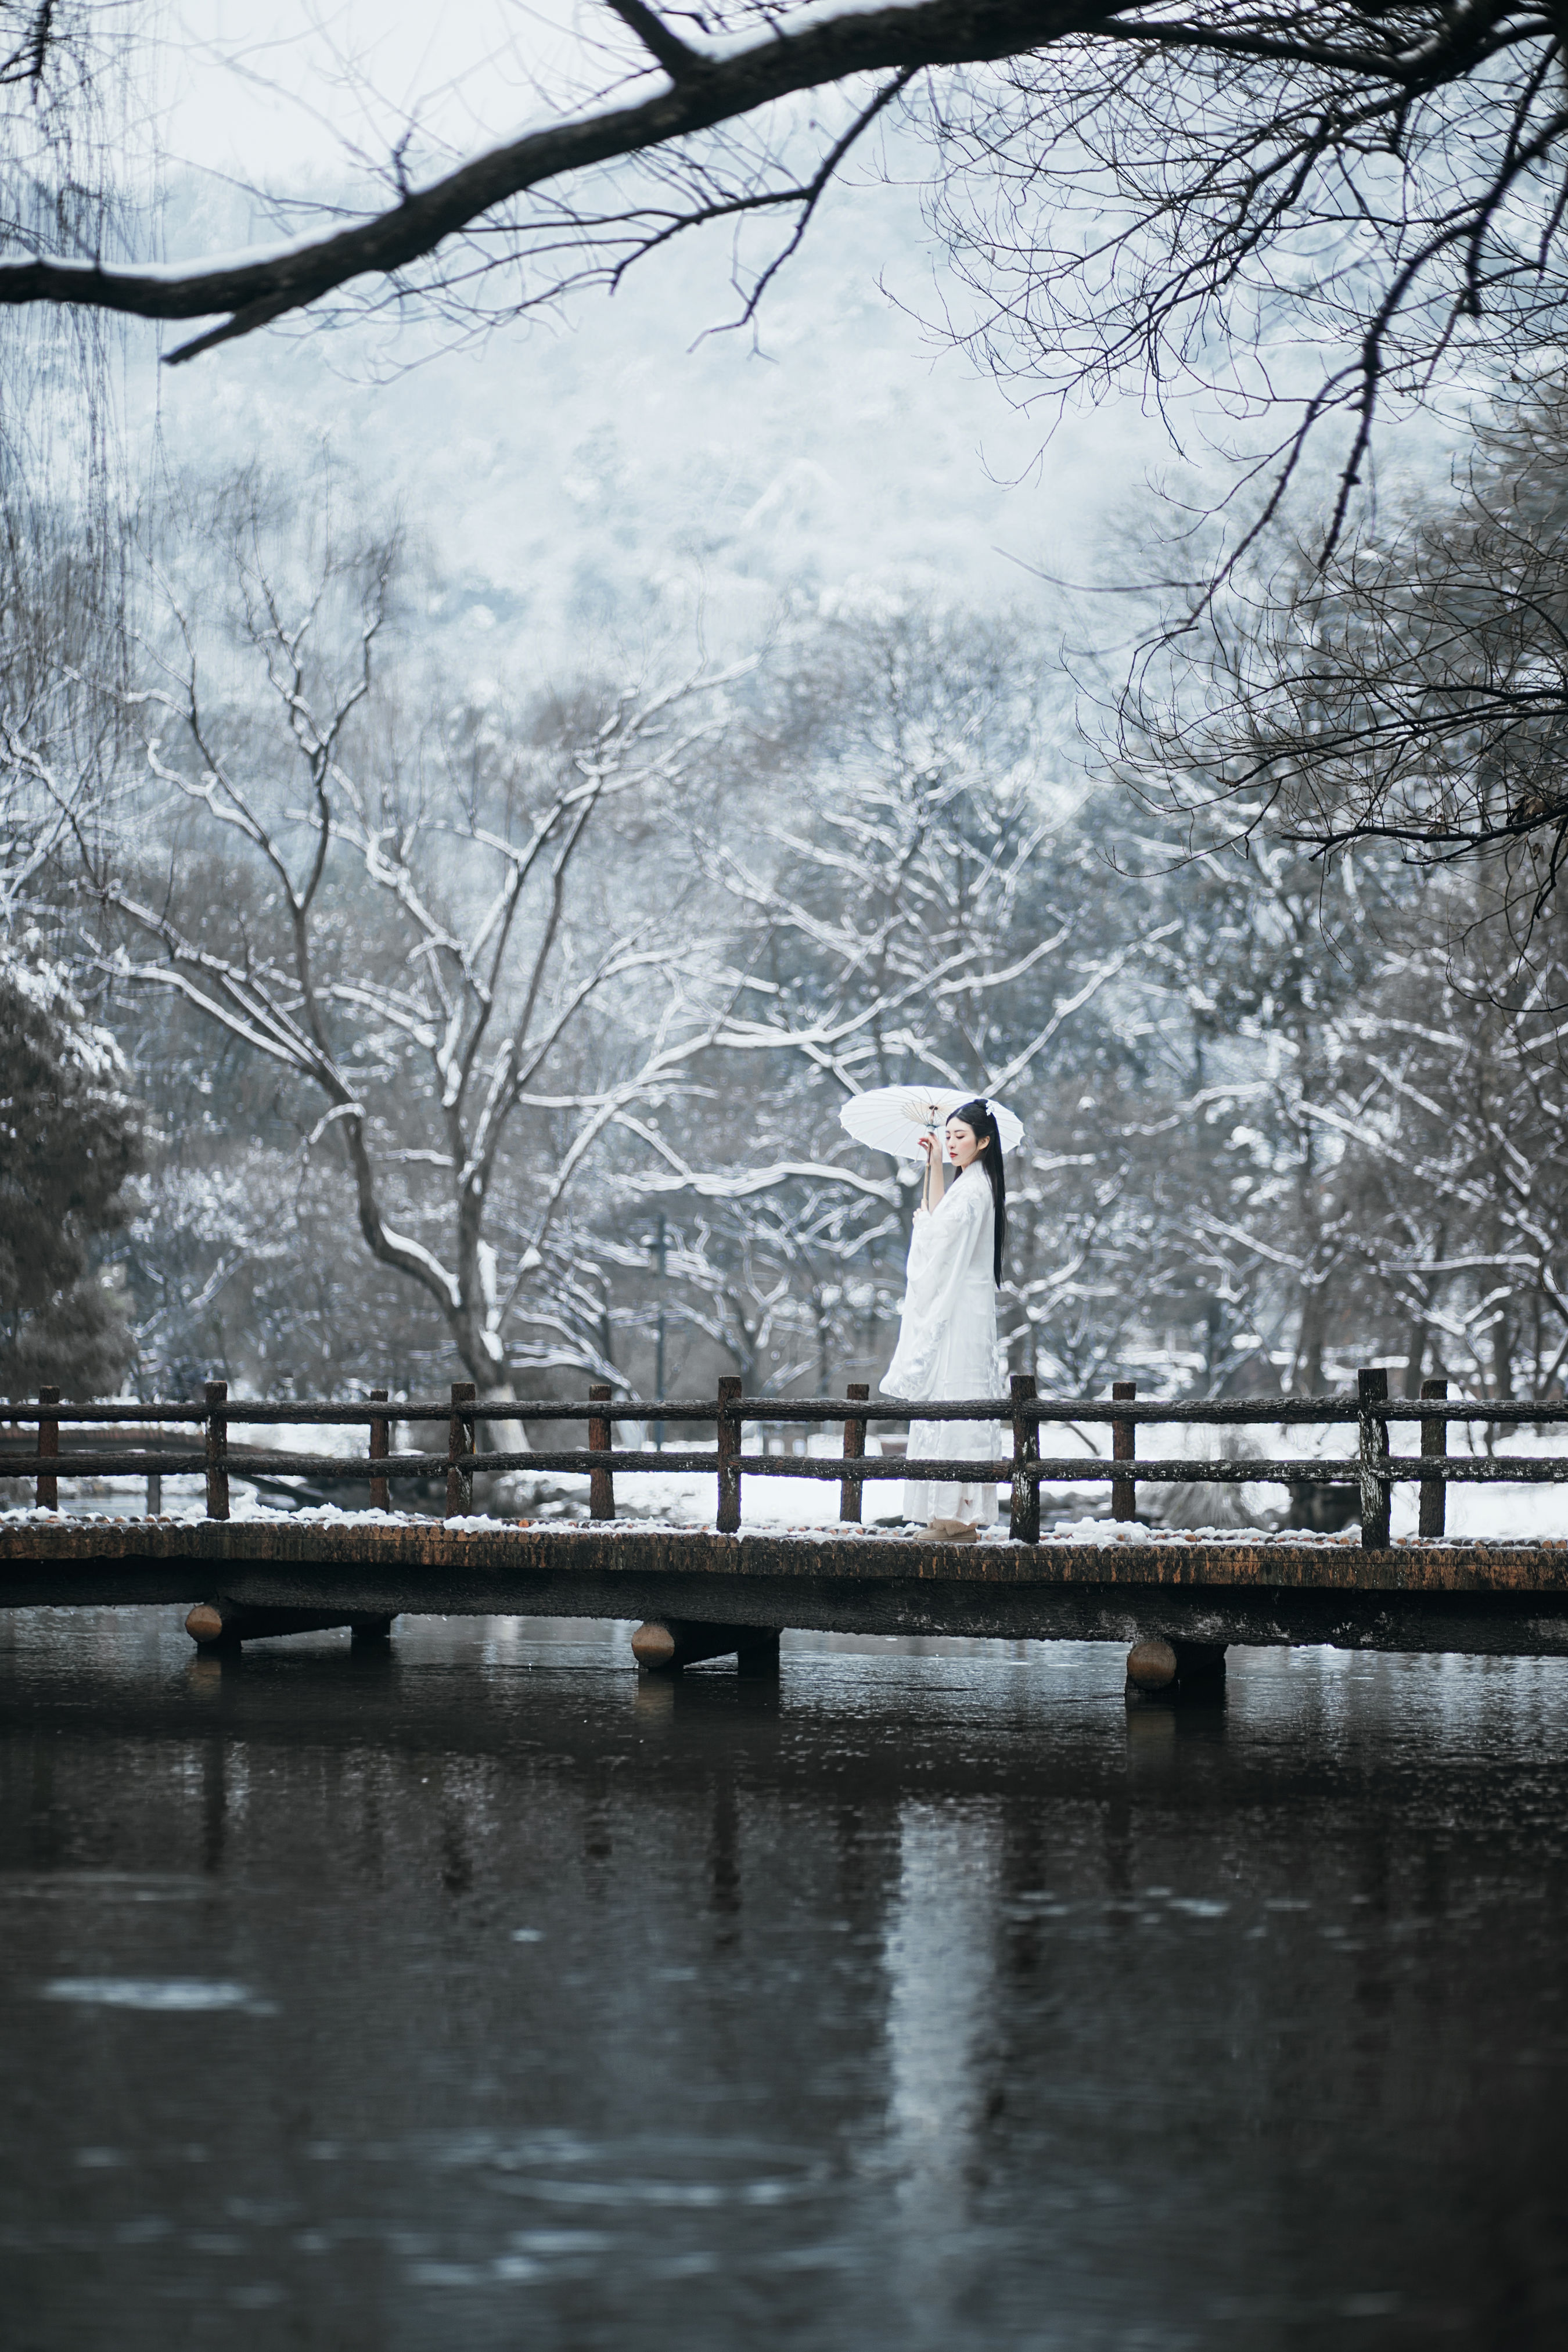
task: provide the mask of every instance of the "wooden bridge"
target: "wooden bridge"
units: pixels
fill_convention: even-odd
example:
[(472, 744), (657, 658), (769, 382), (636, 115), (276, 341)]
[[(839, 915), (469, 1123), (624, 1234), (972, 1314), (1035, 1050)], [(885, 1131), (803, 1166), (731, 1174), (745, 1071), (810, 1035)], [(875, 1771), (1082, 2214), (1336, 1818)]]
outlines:
[[(36, 1480), (36, 1508), (0, 1518), (0, 1606), (187, 1604), (193, 1639), (231, 1652), (247, 1639), (348, 1624), (362, 1640), (382, 1639), (404, 1612), (640, 1618), (634, 1653), (656, 1670), (732, 1653), (743, 1670), (772, 1670), (782, 1629), (1129, 1642), (1134, 1681), (1178, 1687), (1215, 1675), (1227, 1645), (1321, 1643), (1348, 1647), (1568, 1656), (1568, 1540), (1454, 1541), (1444, 1535), (1448, 1486), (1568, 1481), (1568, 1458), (1450, 1454), (1449, 1423), (1554, 1426), (1568, 1421), (1568, 1403), (1458, 1399), (1429, 1381), (1418, 1402), (1391, 1401), (1384, 1371), (1369, 1370), (1352, 1396), (1142, 1403), (1129, 1382), (1100, 1402), (1046, 1400), (1020, 1375), (1007, 1396), (919, 1407), (921, 1421), (1002, 1423), (1012, 1451), (998, 1461), (921, 1459), (917, 1475), (939, 1482), (995, 1478), (1011, 1496), (1007, 1528), (963, 1541), (862, 1523), (867, 1488), (907, 1475), (905, 1460), (866, 1453), (869, 1426), (910, 1420), (910, 1408), (852, 1386), (842, 1399), (748, 1399), (731, 1380), (710, 1400), (616, 1401), (601, 1386), (584, 1402), (531, 1402), (498, 1409), (537, 1423), (587, 1422), (587, 1447), (485, 1452), (476, 1443), (485, 1411), (469, 1382), (439, 1404), (393, 1402), (381, 1391), (354, 1404), (237, 1402), (213, 1381), (199, 1403), (65, 1405), (55, 1391), (6, 1410), (15, 1426), (37, 1431), (33, 1450), (0, 1458), (0, 1470)], [(1337, 1535), (1193, 1536), (1145, 1528), (1136, 1518), (1140, 1486), (1256, 1483), (1351, 1490), (1360, 1528)], [(1350, 1457), (1140, 1457), (1137, 1433), (1144, 1425), (1354, 1427)], [(205, 1480), (205, 1516), (59, 1516), (59, 1480), (195, 1474)], [(473, 1480), (509, 1472), (587, 1474), (588, 1520), (529, 1525), (474, 1512)], [(744, 1482), (781, 1476), (837, 1483), (838, 1526), (787, 1531), (742, 1529)], [(369, 1487), (369, 1512), (231, 1517), (230, 1480), (282, 1481), (281, 1463), (319, 1488)], [(714, 1478), (714, 1517), (700, 1528), (616, 1516), (630, 1480), (670, 1471)], [(247, 1424), (364, 1427), (364, 1454), (258, 1454), (242, 1443)], [(1041, 1532), (1041, 1486), (1108, 1483), (1112, 1516), (1067, 1536)], [(744, 1450), (747, 1426), (816, 1423), (842, 1422), (842, 1452), (830, 1458)], [(712, 1451), (616, 1446), (612, 1418), (711, 1429)], [(1111, 1455), (1044, 1455), (1041, 1432), (1064, 1424), (1110, 1424)], [(1418, 1535), (1390, 1541), (1391, 1492), (1405, 1480), (1419, 1486)], [(445, 1500), (442, 1517), (393, 1511), (393, 1489), (411, 1486)], [(392, 1431), (437, 1425), (443, 1451), (392, 1451)], [(1390, 1435), (1408, 1430), (1415, 1449), (1395, 1452)]]

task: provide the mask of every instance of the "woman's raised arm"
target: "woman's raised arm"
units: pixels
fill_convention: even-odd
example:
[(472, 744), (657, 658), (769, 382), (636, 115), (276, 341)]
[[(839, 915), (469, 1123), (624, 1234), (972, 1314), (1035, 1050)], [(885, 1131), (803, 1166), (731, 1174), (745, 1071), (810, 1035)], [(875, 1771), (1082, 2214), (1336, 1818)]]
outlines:
[(926, 1160), (921, 1204), (922, 1210), (932, 1213), (944, 1198), (945, 1180), (942, 1151), (934, 1138), (929, 1134), (923, 1134), (919, 1140)]

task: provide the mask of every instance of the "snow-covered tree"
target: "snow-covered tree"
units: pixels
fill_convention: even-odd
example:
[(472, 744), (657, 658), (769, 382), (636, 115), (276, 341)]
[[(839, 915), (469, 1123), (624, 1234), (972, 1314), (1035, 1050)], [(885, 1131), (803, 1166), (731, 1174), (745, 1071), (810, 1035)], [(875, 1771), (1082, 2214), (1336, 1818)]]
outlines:
[(710, 1017), (676, 856), (646, 852), (722, 722), (722, 677), (689, 673), (670, 683), (594, 688), (521, 711), (466, 703), (413, 662), (406, 630), (390, 657), (401, 550), (397, 532), (336, 520), (323, 478), (315, 540), (247, 480), (200, 509), (195, 548), (156, 568), (164, 605), (131, 701), (143, 721), (145, 776), (137, 824), (91, 868), (106, 922), (99, 969), (121, 988), (166, 990), (313, 1105), (303, 1150), (335, 1155), (346, 1172), (361, 1242), (373, 1259), (434, 1304), (460, 1360), (489, 1394), (506, 1396), (518, 1364), (582, 1360), (580, 1348), (556, 1330), (565, 1206), (605, 1134), (679, 1086)]

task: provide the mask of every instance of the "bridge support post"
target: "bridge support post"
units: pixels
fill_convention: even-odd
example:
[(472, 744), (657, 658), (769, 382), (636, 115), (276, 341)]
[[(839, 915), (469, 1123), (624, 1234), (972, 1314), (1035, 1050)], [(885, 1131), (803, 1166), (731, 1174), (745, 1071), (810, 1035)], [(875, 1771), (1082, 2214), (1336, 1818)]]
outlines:
[[(613, 1521), (616, 1515), (613, 1470), (595, 1468), (590, 1471), (590, 1519), (595, 1521)], [(613, 1446), (613, 1429), (609, 1416), (589, 1417), (588, 1442), (590, 1451), (608, 1453)], [(595, 1384), (589, 1388), (589, 1402), (608, 1404), (614, 1391), (609, 1384)]]
[(1009, 1539), (1030, 1544), (1039, 1543), (1040, 1498), (1038, 1479), (1030, 1475), (1030, 1465), (1039, 1460), (1039, 1424), (1017, 1410), (1037, 1396), (1037, 1380), (1032, 1374), (1012, 1374), (1009, 1385), (1014, 1406), (1013, 1431), (1014, 1463), (1010, 1507)]
[(1357, 1375), (1359, 1414), (1359, 1455), (1363, 1549), (1385, 1549), (1390, 1543), (1390, 1514), (1389, 1442), (1387, 1423), (1373, 1408), (1388, 1399), (1388, 1381), (1386, 1369), (1361, 1369)]
[(253, 1606), (221, 1598), (192, 1607), (184, 1621), (185, 1631), (203, 1651), (233, 1654), (245, 1641), (350, 1627), (356, 1645), (386, 1640), (394, 1620), (388, 1614), (347, 1614), (342, 1611), (317, 1611)]
[(1214, 1693), (1223, 1686), (1226, 1674), (1226, 1644), (1152, 1637), (1134, 1645), (1127, 1659), (1127, 1691), (1129, 1697), (1150, 1697), (1206, 1688)]
[[(1423, 1479), (1420, 1488), (1418, 1534), (1422, 1539), (1442, 1538), (1446, 1526), (1446, 1479)], [(1446, 1459), (1447, 1423), (1435, 1419), (1422, 1423), (1420, 1450), (1424, 1461)], [(1447, 1379), (1426, 1379), (1420, 1386), (1423, 1400), (1446, 1398), (1448, 1391)]]
[[(841, 1481), (839, 1519), (841, 1524), (858, 1524), (862, 1521), (863, 1500), (863, 1481), (851, 1474), (846, 1474)], [(843, 1426), (843, 1456), (847, 1460), (864, 1459), (867, 1424), (863, 1418), (847, 1418)], [(846, 1389), (846, 1395), (851, 1402), (866, 1402), (869, 1396), (868, 1383), (849, 1383)]]
[[(1136, 1485), (1131, 1478), (1113, 1479), (1111, 1486), (1111, 1517), (1114, 1521), (1132, 1521), (1136, 1519)], [(1114, 1461), (1131, 1462), (1136, 1455), (1136, 1423), (1131, 1421), (1112, 1423), (1112, 1457)], [(1116, 1402), (1133, 1402), (1137, 1395), (1137, 1384), (1133, 1381), (1117, 1381), (1112, 1384), (1112, 1400)]]
[(475, 1451), (475, 1405), (478, 1389), (472, 1381), (451, 1383), (451, 1413), (448, 1437), (446, 1517), (468, 1515), (472, 1507), (472, 1475), (456, 1467), (459, 1455)]
[[(374, 1461), (384, 1461), (389, 1454), (390, 1423), (384, 1416), (373, 1416), (369, 1423), (369, 1456)], [(390, 1508), (389, 1482), (384, 1476), (376, 1476), (373, 1472), (370, 1483), (370, 1508), (387, 1512)], [(371, 1403), (384, 1403), (388, 1402), (388, 1390), (376, 1387), (370, 1391)]]
[(776, 1674), (779, 1670), (780, 1635), (778, 1630), (672, 1618), (650, 1621), (639, 1626), (632, 1637), (633, 1654), (638, 1665), (647, 1671), (668, 1673), (713, 1658), (735, 1654), (742, 1675)]
[(208, 1381), (204, 1386), (206, 1412), (205, 1444), (206, 1515), (209, 1519), (226, 1521), (231, 1516), (227, 1464), (227, 1419), (224, 1410), (229, 1391), (226, 1381)]
[[(37, 1423), (37, 1452), (39, 1459), (58, 1457), (59, 1451), (59, 1423), (58, 1420), (46, 1420), (40, 1417)], [(36, 1490), (36, 1508), (56, 1510), (58, 1507), (58, 1475), (54, 1473), (41, 1471), (37, 1474)], [(40, 1386), (38, 1400), (40, 1406), (59, 1406), (62, 1393), (58, 1386)]]
[(718, 1381), (717, 1447), (718, 1476), (717, 1531), (721, 1534), (738, 1534), (741, 1523), (741, 1474), (738, 1465), (742, 1441), (742, 1423), (732, 1410), (742, 1395), (743, 1382), (739, 1376), (724, 1376)]

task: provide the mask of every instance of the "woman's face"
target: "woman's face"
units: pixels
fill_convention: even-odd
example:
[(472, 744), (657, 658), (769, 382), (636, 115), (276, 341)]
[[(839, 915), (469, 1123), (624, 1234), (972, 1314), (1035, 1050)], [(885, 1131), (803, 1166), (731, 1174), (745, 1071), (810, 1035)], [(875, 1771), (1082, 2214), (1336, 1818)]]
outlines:
[(972, 1128), (957, 1116), (949, 1118), (946, 1127), (947, 1146), (952, 1162), (962, 1170), (971, 1164), (984, 1148)]

